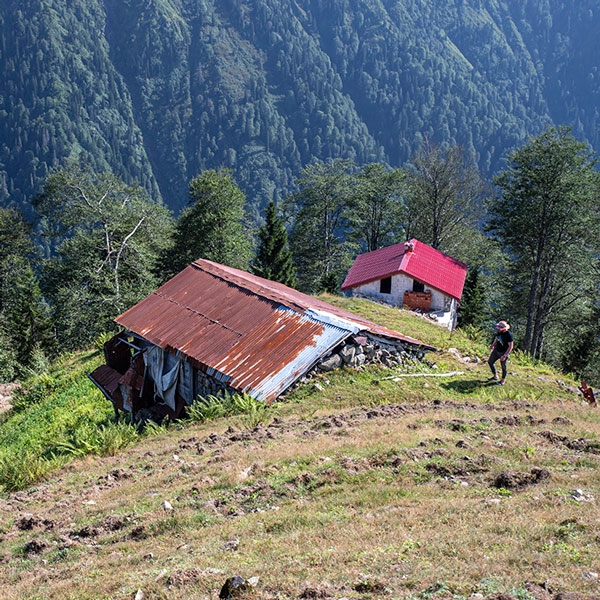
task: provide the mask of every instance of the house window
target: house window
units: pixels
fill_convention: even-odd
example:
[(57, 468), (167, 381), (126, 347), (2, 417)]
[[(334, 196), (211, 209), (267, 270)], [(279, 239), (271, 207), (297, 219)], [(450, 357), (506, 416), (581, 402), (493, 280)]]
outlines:
[(391, 294), (391, 277), (387, 277), (380, 280), (380, 293), (385, 294)]
[(425, 290), (424, 284), (415, 280), (413, 280), (413, 290), (411, 291), (416, 292), (423, 293)]

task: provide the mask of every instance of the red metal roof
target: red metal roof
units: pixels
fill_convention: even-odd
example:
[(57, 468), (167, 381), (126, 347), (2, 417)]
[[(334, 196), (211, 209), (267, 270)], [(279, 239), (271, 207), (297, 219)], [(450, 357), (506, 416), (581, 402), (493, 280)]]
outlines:
[(343, 339), (360, 331), (369, 331), (375, 335), (411, 343), (428, 349), (432, 347), (285, 286), (236, 269), (205, 260), (197, 260), (136, 305), (115, 319), (117, 323), (167, 351), (180, 352), (208, 371), (214, 370), (235, 389), (259, 390), (266, 399), (274, 398)]
[(347, 290), (374, 281), (402, 273), (407, 275), (458, 300), (461, 298), (467, 271), (467, 265), (415, 239), (359, 255), (355, 260), (342, 285), (342, 290)]

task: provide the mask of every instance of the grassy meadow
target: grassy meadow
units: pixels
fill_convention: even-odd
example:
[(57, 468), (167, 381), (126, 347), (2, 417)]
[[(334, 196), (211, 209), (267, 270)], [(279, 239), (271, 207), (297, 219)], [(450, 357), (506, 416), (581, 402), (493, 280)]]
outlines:
[(599, 597), (600, 497), (600, 413), (583, 402), (573, 379), (515, 353), (510, 362), (507, 386), (489, 386), (486, 360), (489, 340), (459, 332), (451, 333), (414, 314), (365, 301), (326, 296), (326, 300), (437, 347), (424, 364), (405, 371), (372, 367), (323, 374), (290, 392), (268, 409), (245, 399), (231, 399), (221, 408), (208, 401), (193, 407), (189, 421), (138, 431), (125, 421), (114, 423), (112, 407), (85, 377), (102, 359), (98, 350), (63, 357), (52, 370), (27, 382), (0, 424), (0, 597), (4, 599), (216, 599), (226, 579), (238, 575), (254, 584), (241, 595), (257, 599), (342, 598), (476, 599), (482, 597), (551, 600)]

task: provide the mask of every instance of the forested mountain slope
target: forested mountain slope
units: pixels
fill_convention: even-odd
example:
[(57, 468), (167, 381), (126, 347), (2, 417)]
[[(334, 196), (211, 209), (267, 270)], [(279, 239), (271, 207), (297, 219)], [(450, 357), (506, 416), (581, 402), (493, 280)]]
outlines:
[(287, 194), (300, 170), (312, 160), (347, 156), (359, 164), (376, 161), (399, 167), (408, 160), (425, 135), (436, 142), (457, 143), (474, 152), (483, 171), (489, 175), (501, 167), (503, 155), (549, 123), (573, 125), (575, 135), (600, 148), (600, 46), (594, 34), (600, 29), (600, 7), (592, 0), (362, 0), (4, 0), (0, 9), (0, 204), (26, 206), (50, 168), (70, 156), (85, 155), (97, 169), (109, 168), (128, 181), (136, 180), (177, 212), (187, 201), (188, 181), (203, 169), (230, 166), (254, 208)]

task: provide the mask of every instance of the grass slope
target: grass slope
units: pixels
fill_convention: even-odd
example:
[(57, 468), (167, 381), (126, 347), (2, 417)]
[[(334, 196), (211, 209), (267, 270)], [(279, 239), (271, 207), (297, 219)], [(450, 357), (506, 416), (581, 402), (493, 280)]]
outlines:
[[(486, 345), (456, 332), (452, 334), (412, 314), (368, 302), (330, 297), (326, 299), (440, 348), (428, 358), (437, 368), (400, 372), (374, 368), (330, 373), (301, 387), (265, 413), (225, 417), (210, 422), (181, 424), (130, 439), (123, 433), (122, 446), (102, 442), (91, 430), (109, 430), (110, 405), (88, 384), (83, 371), (99, 361), (97, 354), (66, 358), (37, 403), (6, 418), (0, 429), (1, 456), (17, 463), (15, 431), (32, 430), (46, 418), (50, 432), (36, 444), (28, 440), (30, 458), (57, 460), (36, 484), (0, 494), (0, 596), (6, 599), (215, 598), (228, 576), (259, 577), (249, 595), (255, 598), (364, 598), (461, 599), (477, 594), (496, 598), (543, 599), (598, 597), (598, 512), (595, 499), (600, 497), (600, 418), (577, 394), (574, 382), (544, 366), (534, 366), (518, 354), (511, 360), (509, 384), (503, 388), (486, 385)], [(462, 371), (453, 377), (422, 376)], [(83, 426), (88, 416), (95, 428)]]

